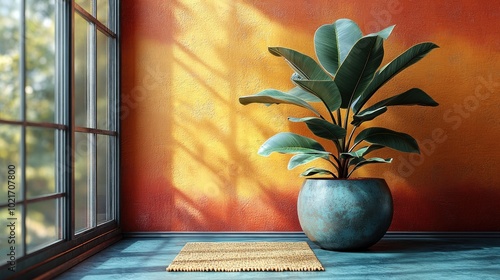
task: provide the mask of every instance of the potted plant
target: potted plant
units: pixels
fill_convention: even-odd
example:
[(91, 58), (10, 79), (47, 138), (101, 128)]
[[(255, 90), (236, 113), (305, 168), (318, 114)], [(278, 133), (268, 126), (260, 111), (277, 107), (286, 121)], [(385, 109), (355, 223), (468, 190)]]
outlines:
[(314, 37), (315, 54), (319, 62), (302, 53), (285, 47), (268, 47), (269, 53), (284, 58), (294, 72), (290, 78), (295, 87), (287, 92), (274, 89), (267, 89), (253, 95), (240, 97), (239, 102), (244, 105), (252, 103), (295, 105), (306, 109), (313, 114), (308, 117), (288, 117), (289, 121), (304, 123), (315, 136), (328, 140), (332, 147), (328, 149), (312, 138), (290, 132), (281, 132), (271, 137), (259, 148), (258, 155), (267, 156), (274, 152), (293, 155), (288, 164), (289, 169), (318, 160), (326, 161), (331, 168), (309, 167), (300, 176), (328, 175), (328, 178), (307, 178), (301, 188), (298, 199), (298, 215), (301, 226), (308, 238), (324, 249), (335, 250), (351, 250), (367, 248), (381, 239), (389, 227), (392, 220), (393, 208), (391, 193), (384, 179), (374, 178), (350, 178), (354, 171), (365, 165), (379, 163), (390, 163), (392, 158), (368, 157), (371, 152), (387, 147), (401, 152), (419, 153), (419, 148), (415, 139), (408, 134), (381, 127), (369, 127), (369, 122), (387, 111), (390, 106), (414, 105), (427, 106), (438, 106), (436, 102), (422, 90), (415, 88), (368, 105), (377, 90), (401, 71), (418, 61), (438, 45), (428, 42), (414, 45), (381, 68), (384, 53), (383, 42), (391, 34), (394, 25), (375, 33), (364, 35), (354, 20), (340, 19), (331, 24), (323, 25), (316, 30)]

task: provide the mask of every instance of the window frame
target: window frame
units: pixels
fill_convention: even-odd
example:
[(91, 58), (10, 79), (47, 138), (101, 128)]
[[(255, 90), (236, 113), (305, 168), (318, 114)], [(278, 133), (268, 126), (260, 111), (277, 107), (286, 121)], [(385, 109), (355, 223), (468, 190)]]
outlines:
[[(121, 239), (120, 218), (119, 213), (120, 157), (119, 153), (120, 147), (119, 135), (120, 127), (119, 111), (120, 93), (120, 72), (119, 22), (120, 0), (109, 0), (109, 21), (114, 24), (115, 33), (99, 22), (95, 23), (98, 29), (103, 29), (107, 35), (113, 35), (115, 53), (111, 52), (114, 68), (109, 72), (113, 75), (108, 86), (115, 94), (109, 98), (108, 110), (111, 110), (110, 117), (115, 124), (113, 133), (107, 130), (87, 128), (77, 128), (74, 123), (75, 106), (74, 101), (74, 38), (73, 25), (75, 13), (82, 13), (82, 9), (75, 1), (65, 0), (55, 0), (55, 38), (56, 36), (54, 102), (55, 112), (53, 123), (47, 122), (27, 121), (25, 92), (26, 78), (26, 44), (24, 40), (26, 22), (24, 17), (26, 4), (26, 0), (21, 0), (20, 8), (21, 12), (20, 60), (20, 86), (21, 120), (0, 119), (0, 125), (13, 125), (21, 128), (21, 157), (20, 164), (24, 171), (26, 166), (26, 128), (45, 128), (54, 129), (56, 145), (55, 152), (56, 161), (55, 166), (56, 185), (54, 193), (29, 199), (26, 195), (25, 179), (25, 172), (21, 172), (19, 185), (23, 186), (22, 201), (15, 206), (17, 210), (22, 204), (23, 210), (20, 214), (22, 221), (22, 231), (23, 255), (16, 259), (16, 267), (15, 272), (8, 271), (8, 264), (0, 264), (0, 270), (8, 279), (41, 277), (48, 278), (56, 276), (84, 259)], [(107, 135), (114, 138), (115, 143), (114, 148), (109, 151), (109, 155), (115, 159), (113, 168), (109, 169), (115, 181), (110, 193), (112, 220), (100, 224), (96, 224), (90, 229), (76, 233), (74, 229), (75, 221), (75, 199), (74, 160), (75, 146), (74, 137), (76, 132), (94, 133), (94, 139), (99, 135)], [(32, 253), (27, 254), (26, 237), (26, 205), (37, 202), (51, 200), (60, 201), (58, 206), (60, 227), (58, 240)], [(5, 206), (2, 201), (0, 206)]]
[[(117, 197), (111, 201), (117, 206), (111, 206), (111, 215), (118, 218), (118, 212), (119, 160), (119, 119), (113, 114), (118, 114), (119, 98), (119, 77), (118, 73), (120, 59), (119, 59), (118, 32), (116, 33), (102, 23), (95, 17), (78, 4), (73, 1), (72, 10), (72, 25), (74, 28), (74, 18), (77, 14), (93, 26), (90, 30), (90, 45), (89, 49), (90, 59), (90, 69), (87, 69), (91, 85), (88, 99), (88, 103), (91, 103), (90, 113), (86, 120), (90, 120), (90, 126), (87, 122), (87, 127), (75, 125), (75, 108), (72, 109), (72, 133), (73, 137), (76, 133), (83, 133), (92, 138), (88, 143), (88, 147), (92, 149), (90, 158), (91, 162), (95, 164), (95, 157), (97, 146), (97, 136), (100, 135), (114, 137), (116, 150), (109, 151), (107, 157), (117, 157), (116, 161), (110, 163), (115, 166), (108, 167), (108, 173), (114, 175), (116, 179), (111, 188), (110, 197)], [(92, 63), (96, 62), (97, 50), (97, 32), (101, 32), (109, 38), (113, 38), (112, 43), (115, 45), (107, 47), (116, 51), (108, 53), (112, 56), (110, 65), (112, 69), (110, 72), (112, 83), (108, 86), (108, 90), (113, 94), (109, 97), (108, 101), (116, 107), (111, 114), (108, 114), (107, 121), (110, 126), (107, 130), (98, 128), (97, 121), (96, 103), (97, 95), (97, 66)], [(96, 209), (96, 166), (93, 165), (94, 169), (91, 173), (91, 189), (89, 193), (93, 197), (89, 203), (89, 208)], [(118, 31), (118, 9), (111, 9), (112, 4), (118, 5), (119, 1), (113, 0), (109, 0), (110, 5), (109, 12), (109, 22), (111, 22), (112, 28)], [(95, 214), (89, 219), (90, 227), (79, 231), (75, 230), (75, 220), (72, 220), (71, 225), (72, 231), (75, 235), (79, 235), (98, 226), (96, 213), (92, 213)], [(74, 83), (75, 79), (73, 69), (71, 78), (72, 84), (71, 96), (73, 100), (76, 100), (75, 95)], [(72, 192), (75, 192), (75, 180), (73, 175), (72, 180)], [(75, 166), (75, 158), (73, 149), (72, 166)], [(95, 5), (91, 5), (93, 10), (93, 14), (96, 14)], [(72, 138), (72, 147), (75, 147), (74, 137)], [(71, 42), (75, 43), (73, 32)], [(76, 205), (73, 197), (72, 205)], [(73, 66), (74, 55), (71, 57)], [(72, 106), (75, 106), (75, 102), (72, 102)], [(72, 51), (74, 54), (74, 44)], [(112, 66), (116, 65), (116, 69)]]

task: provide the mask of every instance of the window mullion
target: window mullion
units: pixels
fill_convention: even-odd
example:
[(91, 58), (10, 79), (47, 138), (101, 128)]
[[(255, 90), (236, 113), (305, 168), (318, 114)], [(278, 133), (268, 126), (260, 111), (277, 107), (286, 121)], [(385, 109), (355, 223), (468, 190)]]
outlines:
[(67, 94), (70, 96), (69, 105), (69, 125), (70, 125), (68, 142), (71, 148), (70, 163), (70, 173), (69, 175), (70, 179), (68, 189), (68, 202), (67, 204), (68, 216), (66, 220), (69, 224), (67, 231), (72, 241), (76, 235), (75, 228), (76, 230), (76, 211), (74, 206), (76, 198), (75, 197), (76, 190), (75, 183), (75, 159), (76, 155), (75, 148), (75, 129), (76, 125), (75, 116), (75, 106), (76, 108), (75, 99), (75, 54), (76, 50), (75, 43), (75, 7), (73, 1), (70, 1), (70, 15), (69, 15), (71, 24), (69, 28), (70, 36), (70, 45), (71, 45), (69, 57), (70, 63), (70, 81), (70, 92)]
[(19, 36), (20, 46), (20, 60), (19, 74), (20, 80), (19, 84), (20, 84), (19, 88), (20, 98), (20, 118), (23, 122), (26, 121), (26, 98), (25, 94), (26, 82), (26, 14), (25, 16), (26, 1), (22, 0), (20, 6), (20, 32)]
[[(23, 124), (26, 120), (26, 98), (25, 94), (26, 82), (26, 16), (25, 12), (26, 8), (26, 0), (22, 0), (20, 3), (20, 32), (19, 36), (20, 48), (19, 52), (20, 52), (19, 78), (20, 78), (19, 84), (20, 104), (20, 118)], [(21, 127), (20, 144), (20, 174), (21, 196), (20, 200), (22, 201), (21, 218), (21, 225), (23, 250), (22, 254), (24, 257), (27, 253), (27, 236), (26, 219), (27, 207), (26, 198), (27, 196), (26, 183), (26, 127), (24, 123)]]
[(88, 124), (90, 128), (97, 128), (96, 113), (96, 105), (97, 73), (97, 65), (96, 35), (96, 31), (94, 23), (89, 23), (89, 37), (88, 48), (89, 52), (88, 61), (88, 75), (89, 79), (88, 96), (88, 102), (89, 106), (88, 113)]
[(98, 1), (94, 0), (91, 0), (91, 4), (92, 16), (95, 18), (97, 18), (97, 4), (96, 2)]
[(87, 214), (89, 226), (86, 230), (90, 230), (96, 226), (96, 179), (97, 181), (96, 175), (97, 171), (96, 170), (96, 156), (97, 140), (96, 134), (88, 134), (88, 141), (89, 141), (88, 145), (89, 149), (88, 158), (88, 165), (89, 163), (88, 170), (89, 174), (88, 183), (88, 212)]
[(56, 130), (56, 191), (65, 194), (64, 199), (57, 199), (58, 203), (57, 207), (61, 213), (59, 217), (60, 234), (62, 239), (70, 240), (72, 236), (72, 218), (73, 212), (71, 198), (72, 192), (71, 185), (71, 175), (72, 171), (71, 160), (71, 131), (72, 127), (71, 120), (71, 104), (72, 100), (71, 95), (72, 65), (71, 61), (72, 39), (71, 35), (72, 21), (71, 5), (65, 1), (56, 1), (55, 5), (56, 27), (56, 62), (55, 103), (55, 119), (56, 123), (64, 125), (66, 128)]
[[(112, 44), (109, 44), (114, 48), (110, 51), (112, 62), (112, 74), (113, 80), (111, 83), (113, 88), (111, 92), (112, 96), (111, 101), (113, 108), (111, 116), (113, 125), (112, 129), (119, 133), (120, 129), (120, 123), (119, 104), (120, 100), (119, 93), (119, 75), (121, 69), (119, 41), (120, 29), (119, 21), (120, 1), (114, 0), (110, 0), (110, 25), (115, 32), (115, 36), (112, 40)], [(119, 224), (120, 220), (119, 210), (120, 204), (119, 194), (120, 178), (120, 171), (119, 167), (120, 159), (119, 147), (120, 143), (118, 136), (112, 138), (113, 148), (111, 148), (113, 160), (111, 159), (113, 182), (110, 182), (111, 186), (111, 194), (112, 203), (109, 203), (112, 207), (111, 215)]]
[[(93, 23), (89, 23), (90, 27), (89, 42), (89, 93), (89, 98), (88, 102), (89, 106), (89, 127), (93, 128), (97, 128), (97, 34), (96, 25)], [(97, 172), (97, 138), (95, 133), (90, 133), (89, 136), (90, 145), (88, 146), (90, 151), (89, 154), (89, 179), (90, 179), (88, 188), (89, 202), (88, 209), (90, 213), (88, 213), (90, 226), (92, 228), (96, 226), (97, 214), (96, 198), (97, 188), (97, 180), (96, 176)]]

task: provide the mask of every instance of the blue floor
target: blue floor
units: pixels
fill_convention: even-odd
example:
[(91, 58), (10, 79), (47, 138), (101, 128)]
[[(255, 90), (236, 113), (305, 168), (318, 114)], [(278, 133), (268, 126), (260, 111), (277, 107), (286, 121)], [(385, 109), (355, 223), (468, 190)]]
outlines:
[(463, 238), (444, 236), (421, 236), (389, 235), (367, 251), (359, 252), (336, 252), (326, 251), (309, 242), (311, 247), (325, 268), (324, 272), (169, 272), (165, 270), (186, 242), (202, 241), (206, 242), (237, 241), (308, 241), (304, 234), (241, 234), (173, 235), (165, 237), (147, 238), (126, 238), (86, 260), (60, 276), (56, 279), (136, 279), (267, 279), (482, 279), (500, 279), (500, 238), (489, 237), (485, 238)]

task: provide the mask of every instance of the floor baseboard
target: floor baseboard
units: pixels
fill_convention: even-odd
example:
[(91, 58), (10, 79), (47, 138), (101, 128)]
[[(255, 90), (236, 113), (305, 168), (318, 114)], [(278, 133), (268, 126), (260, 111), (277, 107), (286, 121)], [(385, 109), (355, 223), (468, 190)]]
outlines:
[[(123, 232), (123, 238), (159, 238), (186, 237), (184, 238), (195, 237), (239, 238), (243, 237), (268, 238), (289, 238), (306, 237), (304, 233), (299, 231), (287, 232), (180, 232), (174, 231), (176, 232)], [(384, 239), (421, 238), (500, 238), (500, 232), (447, 232), (401, 231), (390, 231), (385, 234)]]

